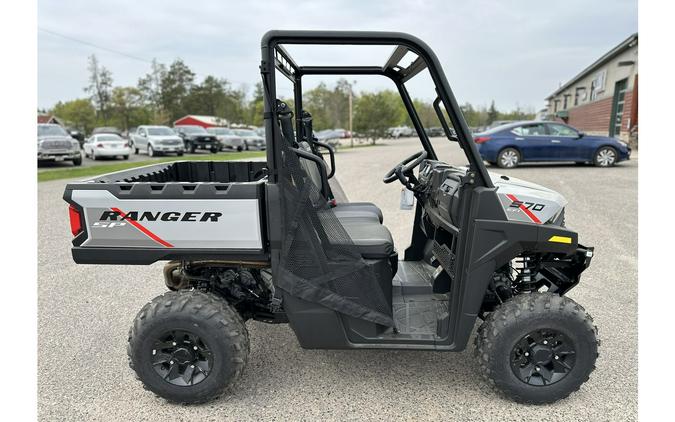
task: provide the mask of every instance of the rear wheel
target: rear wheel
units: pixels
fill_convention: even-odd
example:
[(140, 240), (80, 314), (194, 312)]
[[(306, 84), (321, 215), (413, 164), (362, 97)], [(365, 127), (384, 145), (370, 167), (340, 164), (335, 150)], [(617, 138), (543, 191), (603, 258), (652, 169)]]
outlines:
[(499, 152), (497, 159), (497, 165), (501, 168), (514, 168), (518, 166), (521, 158), (520, 153), (516, 149), (512, 148), (506, 148)]
[(123, 155), (123, 157), (121, 157), (125, 160), (128, 160), (129, 159), (129, 155)]
[(615, 149), (609, 146), (605, 146), (600, 148), (594, 155), (594, 165), (601, 167), (610, 167), (616, 164), (617, 157), (617, 153)]
[(139, 150), (140, 149), (136, 148), (135, 147), (134, 152), (137, 156), (139, 154)]
[(247, 330), (241, 317), (223, 300), (214, 295), (197, 291), (179, 290), (163, 294), (144, 306), (138, 314), (129, 333), (128, 354), (130, 365), (146, 388), (169, 401), (179, 403), (201, 403), (215, 399), (238, 380), (247, 361), (249, 350), (249, 340)]
[(218, 152), (218, 148), (216, 147), (212, 147), (210, 150), (210, 152), (215, 154), (216, 153)]
[(507, 397), (517, 402), (536, 404), (551, 403), (564, 398), (580, 388), (594, 369), (598, 351), (597, 328), (593, 325), (593, 321), (583, 308), (570, 299), (550, 293), (533, 293), (518, 296), (504, 303), (489, 315), (478, 330), (475, 343), (475, 352), (483, 377)]

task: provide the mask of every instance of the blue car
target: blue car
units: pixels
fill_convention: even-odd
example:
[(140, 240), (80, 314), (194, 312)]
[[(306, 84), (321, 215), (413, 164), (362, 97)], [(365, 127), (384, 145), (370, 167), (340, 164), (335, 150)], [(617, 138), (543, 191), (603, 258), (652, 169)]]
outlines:
[(621, 161), (630, 159), (631, 150), (627, 143), (611, 137), (588, 135), (570, 126), (556, 122), (538, 121), (528, 121), (502, 125), (478, 134), (474, 134), (474, 140), (483, 159), (491, 164), (504, 168), (513, 168), (524, 162), (563, 162), (592, 163), (597, 166), (604, 167), (610, 167)]

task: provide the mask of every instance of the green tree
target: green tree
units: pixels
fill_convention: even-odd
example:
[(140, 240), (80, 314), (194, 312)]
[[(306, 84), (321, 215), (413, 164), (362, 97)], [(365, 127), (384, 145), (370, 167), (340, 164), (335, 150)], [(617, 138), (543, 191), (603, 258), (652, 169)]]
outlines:
[(99, 64), (97, 57), (92, 54), (89, 58), (88, 70), (89, 72), (89, 85), (85, 88), (85, 92), (89, 93), (94, 104), (96, 106), (98, 118), (106, 125), (109, 117), (109, 110), (111, 103), (113, 81), (111, 72), (103, 66)]
[(405, 112), (399, 95), (391, 90), (386, 90), (375, 93), (363, 93), (356, 99), (354, 109), (354, 130), (363, 133), (375, 143), (376, 139), (383, 137), (388, 128), (399, 124), (405, 120)]
[(248, 104), (247, 117), (243, 122), (256, 126), (263, 126), (264, 100), (264, 91), (262, 83), (258, 82), (255, 86), (252, 100)]
[(495, 106), (494, 100), (492, 100), (489, 110), (487, 112), (487, 123), (488, 125), (497, 120), (498, 120), (499, 114)]
[(181, 59), (177, 59), (172, 63), (167, 71), (163, 75), (160, 84), (160, 103), (162, 108), (166, 113), (168, 120), (164, 122), (169, 124), (188, 113), (186, 102), (194, 83), (195, 74)]
[(224, 79), (217, 78), (209, 75), (200, 84), (192, 86), (188, 95), (185, 101), (188, 108), (191, 114), (213, 115), (214, 116), (222, 114), (224, 110), (227, 95), (226, 91), (227, 83)]
[(153, 121), (158, 123), (162, 121), (162, 102), (161, 83), (166, 73), (166, 66), (157, 62), (154, 58), (151, 64), (151, 69), (149, 73), (139, 79), (137, 86), (142, 96), (144, 104), (149, 107), (153, 115)]
[(79, 129), (85, 133), (90, 133), (96, 124), (96, 111), (89, 98), (83, 98), (65, 102), (58, 102), (52, 109), (50, 113), (62, 119), (69, 124)]
[(115, 87), (112, 92), (112, 105), (111, 109), (112, 113), (112, 121), (120, 128), (126, 130), (132, 127), (145, 123), (151, 119), (152, 115), (152, 110), (148, 107), (144, 106), (143, 101), (143, 95), (139, 89), (135, 87)]

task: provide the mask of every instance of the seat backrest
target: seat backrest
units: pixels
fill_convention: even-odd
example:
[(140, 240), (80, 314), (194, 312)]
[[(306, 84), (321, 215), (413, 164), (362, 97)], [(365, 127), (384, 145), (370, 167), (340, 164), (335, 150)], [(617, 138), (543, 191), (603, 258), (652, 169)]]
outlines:
[[(300, 157), (300, 164), (314, 184), (321, 190), (322, 184), (322, 180), (320, 171), (317, 163), (302, 157)], [(309, 153), (313, 154), (312, 148), (308, 142), (304, 140), (298, 143), (298, 149), (302, 150)]]
[[(323, 157), (315, 151), (305, 137), (309, 133), (310, 139), (314, 136), (311, 131), (311, 115), (303, 111), (303, 116), (309, 119), (307, 127), (303, 117), (302, 122), (301, 133), (305, 139), (299, 143), (295, 141), (293, 126), (293, 114), (287, 104), (277, 99), (277, 110), (283, 138), (291, 147), (319, 157), (323, 160)], [(300, 165), (310, 179), (320, 191), (325, 192), (329, 195), (330, 190), (329, 186), (323, 186), (321, 170), (326, 171), (325, 164), (323, 169), (318, 168), (320, 164), (299, 155), (298, 156)]]

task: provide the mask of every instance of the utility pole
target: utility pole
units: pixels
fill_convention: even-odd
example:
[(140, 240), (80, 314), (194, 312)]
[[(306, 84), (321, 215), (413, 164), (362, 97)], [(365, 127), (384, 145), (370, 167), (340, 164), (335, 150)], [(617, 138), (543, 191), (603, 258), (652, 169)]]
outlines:
[(353, 84), (356, 84), (356, 81), (352, 81), (352, 83), (349, 83), (349, 127), (350, 147), (352, 148), (354, 147), (353, 130)]

